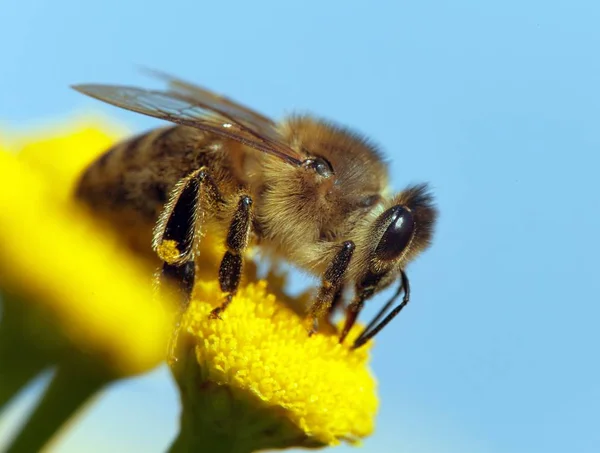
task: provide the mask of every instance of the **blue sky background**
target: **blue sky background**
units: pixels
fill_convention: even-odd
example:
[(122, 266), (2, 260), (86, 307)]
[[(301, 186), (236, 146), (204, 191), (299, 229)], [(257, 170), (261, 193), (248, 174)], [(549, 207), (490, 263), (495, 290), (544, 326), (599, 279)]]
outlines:
[[(442, 213), (433, 248), (409, 268), (414, 302), (378, 339), (372, 363), (380, 383), (381, 405), (376, 434), (364, 443), (365, 451), (516, 453), (600, 452), (600, 365), (598, 361), (600, 188), (598, 180), (600, 135), (600, 3), (592, 1), (351, 1), (104, 1), (6, 1), (0, 9), (0, 124), (12, 129), (64, 119), (95, 108), (141, 131), (159, 122), (98, 104), (67, 89), (71, 83), (94, 82), (146, 85), (153, 83), (135, 70), (135, 64), (158, 68), (224, 92), (276, 118), (295, 109), (311, 111), (357, 128), (377, 140), (388, 154), (395, 189), (413, 181), (431, 181)], [(178, 423), (176, 395), (163, 369), (147, 377), (122, 383), (109, 391), (57, 448), (57, 452), (74, 452), (91, 443), (100, 451), (162, 451), (169, 444)], [(369, 317), (383, 300), (370, 301)]]

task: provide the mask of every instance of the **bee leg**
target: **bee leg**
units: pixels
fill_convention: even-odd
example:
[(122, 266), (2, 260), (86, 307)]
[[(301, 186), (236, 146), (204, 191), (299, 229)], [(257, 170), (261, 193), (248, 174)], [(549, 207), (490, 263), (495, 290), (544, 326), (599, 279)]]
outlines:
[(176, 315), (173, 328), (173, 332), (169, 339), (167, 347), (167, 360), (172, 364), (177, 362), (177, 347), (179, 342), (179, 338), (182, 316), (189, 303), (190, 297), (193, 289), (195, 274), (195, 264), (192, 260), (180, 265), (172, 265), (164, 262), (158, 278), (161, 288), (169, 288), (174, 290), (174, 296), (180, 300), (179, 310)]
[(203, 219), (202, 198), (207, 196), (216, 201), (222, 201), (220, 193), (214, 181), (210, 176), (206, 167), (196, 170), (178, 182), (170, 194), (170, 198), (162, 211), (154, 231), (153, 247), (159, 257), (164, 263), (161, 271), (160, 282), (164, 281), (174, 286), (181, 301), (181, 307), (183, 311), (189, 302), (193, 288), (195, 275), (194, 256), (195, 246), (199, 236), (199, 229)]
[[(368, 325), (354, 342), (352, 349), (356, 349), (363, 345), (372, 338), (388, 324), (408, 303), (410, 299), (410, 286), (408, 278), (403, 270), (401, 270), (400, 279), (400, 284), (396, 292), (375, 317)], [(380, 322), (379, 321), (390, 308), (402, 292), (404, 292), (404, 297), (400, 304), (396, 307)]]
[(222, 305), (212, 310), (210, 317), (211, 319), (220, 318), (220, 315), (227, 307), (236, 293), (241, 279), (243, 263), (243, 253), (247, 246), (251, 227), (252, 203), (251, 197), (247, 195), (241, 195), (237, 208), (229, 227), (226, 239), (226, 244), (227, 250), (221, 262), (219, 270), (219, 283), (222, 291), (227, 293), (226, 298)]
[(165, 283), (173, 288), (176, 292), (176, 296), (181, 302), (180, 306), (184, 309), (187, 308), (193, 288), (195, 276), (195, 264), (193, 260), (190, 260), (180, 265), (172, 265), (165, 262), (160, 271), (160, 278), (161, 284)]
[[(355, 245), (353, 241), (347, 241), (343, 243), (324, 273), (321, 285), (315, 301), (311, 306), (308, 313), (311, 325), (309, 331), (309, 335), (314, 334), (318, 329), (318, 320), (328, 313), (333, 304), (335, 297), (343, 282), (344, 275), (347, 269), (354, 251)], [(341, 291), (339, 296), (341, 299)]]
[(365, 300), (372, 295), (372, 290), (368, 292), (366, 291), (357, 292), (352, 302), (346, 309), (346, 318), (345, 322), (344, 327), (340, 336), (339, 343), (343, 343), (347, 335), (354, 325), (363, 307)]
[(328, 310), (327, 315), (327, 322), (333, 327), (335, 327), (334, 321), (333, 319), (336, 311), (341, 305), (343, 301), (344, 285), (340, 284), (332, 299), (331, 305)]
[(154, 231), (153, 248), (163, 263), (157, 278), (159, 288), (168, 290), (179, 302), (179, 310), (175, 316), (174, 329), (168, 344), (167, 359), (172, 363), (177, 361), (177, 353), (176, 349), (179, 343), (179, 338), (181, 318), (187, 307), (191, 298), (195, 279), (195, 271), (194, 252), (199, 235), (199, 228), (201, 224), (203, 215), (202, 206), (202, 197), (207, 196), (218, 202), (222, 201), (221, 195), (214, 181), (210, 176), (207, 169), (203, 167), (191, 173), (177, 183), (171, 192), (169, 200), (162, 211)]

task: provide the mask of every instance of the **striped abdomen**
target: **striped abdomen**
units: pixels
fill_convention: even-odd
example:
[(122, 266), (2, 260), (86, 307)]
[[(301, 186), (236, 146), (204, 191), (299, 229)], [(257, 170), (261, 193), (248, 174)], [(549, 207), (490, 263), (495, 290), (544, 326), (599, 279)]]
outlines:
[(90, 207), (93, 212), (111, 223), (118, 231), (132, 242), (142, 244), (134, 248), (149, 249), (152, 228), (175, 183), (190, 172), (203, 166), (214, 167), (227, 167), (226, 157), (219, 146), (209, 146), (217, 143), (214, 137), (199, 130), (182, 126), (176, 126), (151, 131), (114, 146), (92, 163), (82, 176), (76, 191), (76, 197)]

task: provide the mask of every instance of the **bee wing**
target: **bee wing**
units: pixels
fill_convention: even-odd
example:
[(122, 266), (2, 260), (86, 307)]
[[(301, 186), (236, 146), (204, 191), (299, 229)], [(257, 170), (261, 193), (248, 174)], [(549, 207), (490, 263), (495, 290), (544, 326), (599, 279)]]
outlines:
[(275, 122), (271, 119), (259, 113), (252, 109), (222, 95), (213, 92), (197, 85), (175, 77), (161, 71), (145, 68), (144, 72), (165, 82), (170, 90), (195, 101), (202, 105), (210, 106), (212, 110), (217, 112), (229, 119), (234, 119), (242, 123), (263, 139), (275, 146), (283, 146), (287, 148), (287, 145), (283, 144)]
[[(89, 84), (72, 86), (76, 90), (87, 95), (118, 107), (175, 123), (207, 131), (223, 137), (237, 141), (263, 152), (276, 156), (292, 165), (302, 165), (302, 156), (284, 143), (277, 132), (274, 123), (267, 119), (274, 126), (267, 132), (249, 119), (256, 121), (263, 115), (249, 115), (252, 111), (200, 88), (183, 82), (171, 91), (149, 90), (126, 86)], [(262, 125), (267, 124), (261, 120)]]
[(144, 72), (165, 82), (170, 90), (183, 94), (187, 97), (195, 99), (205, 105), (210, 105), (216, 107), (221, 111), (242, 121), (247, 124), (251, 125), (262, 134), (276, 140), (279, 138), (277, 132), (276, 123), (271, 119), (261, 114), (250, 108), (219, 94), (213, 92), (202, 87), (178, 78), (163, 72), (151, 69), (144, 69)]

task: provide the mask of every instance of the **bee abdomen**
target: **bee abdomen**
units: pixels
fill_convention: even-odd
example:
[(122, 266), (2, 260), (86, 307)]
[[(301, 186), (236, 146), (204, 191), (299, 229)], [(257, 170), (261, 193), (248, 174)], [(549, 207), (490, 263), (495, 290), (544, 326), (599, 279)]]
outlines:
[(137, 162), (144, 159), (144, 151), (148, 148), (147, 143), (152, 141), (158, 131), (154, 131), (142, 134), (124, 142), (118, 144), (108, 150), (89, 166), (83, 174), (77, 188), (76, 196), (84, 201), (93, 208), (106, 208), (127, 203), (130, 198), (131, 187), (126, 182), (125, 174)]
[(166, 201), (169, 193), (176, 181), (193, 169), (197, 162), (198, 149), (203, 143), (203, 133), (186, 127), (177, 126), (150, 131), (116, 145), (97, 159), (83, 174), (75, 195), (94, 210), (113, 211), (125, 208), (134, 210), (148, 219), (155, 219), (160, 209)]

